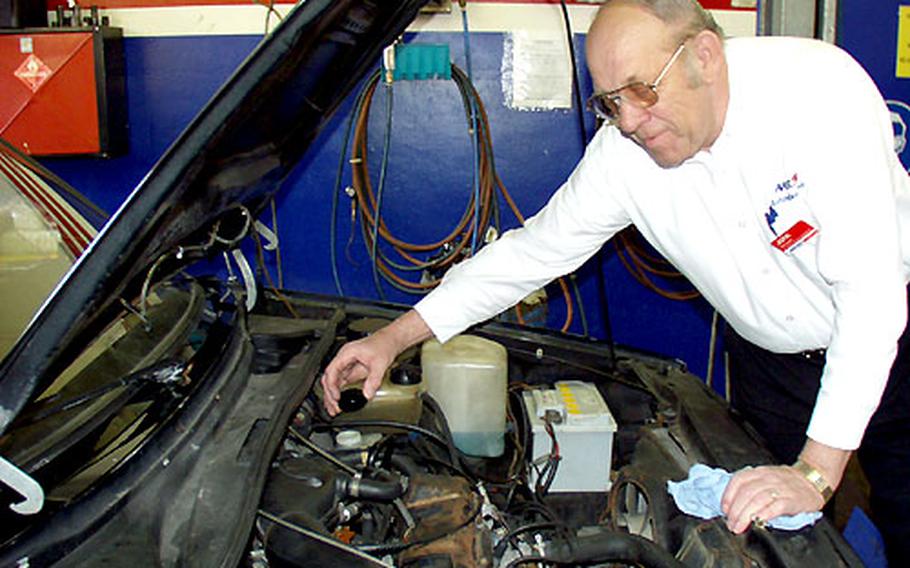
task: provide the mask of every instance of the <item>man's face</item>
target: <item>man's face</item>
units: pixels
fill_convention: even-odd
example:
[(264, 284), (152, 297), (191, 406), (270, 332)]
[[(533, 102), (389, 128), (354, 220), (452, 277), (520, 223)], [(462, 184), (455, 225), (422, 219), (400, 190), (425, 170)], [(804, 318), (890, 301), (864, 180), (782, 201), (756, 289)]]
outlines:
[[(712, 113), (700, 74), (697, 56), (689, 40), (678, 58), (666, 72), (657, 87), (658, 101), (652, 106), (643, 108), (620, 94), (619, 117), (614, 122), (624, 134), (634, 140), (662, 167), (676, 166), (713, 142), (710, 129), (714, 126)], [(678, 33), (644, 10), (633, 6), (618, 4), (607, 9), (592, 26), (587, 39), (587, 60), (596, 91), (611, 91), (636, 81), (652, 84), (664, 68), (679, 45), (670, 43)]]

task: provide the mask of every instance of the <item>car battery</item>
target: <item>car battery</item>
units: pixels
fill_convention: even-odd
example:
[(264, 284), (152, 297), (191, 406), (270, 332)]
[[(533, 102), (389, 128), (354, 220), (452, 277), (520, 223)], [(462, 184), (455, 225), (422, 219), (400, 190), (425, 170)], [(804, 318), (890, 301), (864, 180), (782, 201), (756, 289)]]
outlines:
[[(594, 384), (580, 381), (559, 381), (550, 389), (534, 389), (523, 392), (523, 400), (531, 427), (533, 442), (532, 461), (538, 466), (531, 470), (531, 484), (536, 484), (539, 473), (553, 450), (553, 438), (557, 443), (560, 458), (555, 475), (549, 488), (549, 492), (605, 492), (609, 490), (613, 439), (617, 427), (611, 412)], [(552, 426), (553, 436), (547, 432), (546, 421)]]

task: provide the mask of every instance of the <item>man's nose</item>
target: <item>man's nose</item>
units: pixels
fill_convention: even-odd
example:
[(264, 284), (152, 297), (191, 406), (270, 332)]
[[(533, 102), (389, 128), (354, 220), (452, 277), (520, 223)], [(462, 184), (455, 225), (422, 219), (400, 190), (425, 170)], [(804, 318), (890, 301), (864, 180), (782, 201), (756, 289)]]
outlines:
[(618, 119), (617, 124), (621, 131), (626, 135), (633, 135), (643, 123), (646, 122), (650, 115), (648, 109), (632, 104), (626, 104), (621, 107)]

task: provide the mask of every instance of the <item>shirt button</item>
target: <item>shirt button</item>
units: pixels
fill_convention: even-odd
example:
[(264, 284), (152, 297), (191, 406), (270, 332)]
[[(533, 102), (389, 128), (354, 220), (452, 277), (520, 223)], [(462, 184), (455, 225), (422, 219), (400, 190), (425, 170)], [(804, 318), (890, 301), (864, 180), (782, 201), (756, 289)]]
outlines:
[(792, 322), (795, 320), (794, 316), (790, 315), (786, 315), (785, 320), (788, 322)]
[(739, 220), (737, 224), (738, 227), (742, 229), (745, 229), (747, 225), (745, 220)]

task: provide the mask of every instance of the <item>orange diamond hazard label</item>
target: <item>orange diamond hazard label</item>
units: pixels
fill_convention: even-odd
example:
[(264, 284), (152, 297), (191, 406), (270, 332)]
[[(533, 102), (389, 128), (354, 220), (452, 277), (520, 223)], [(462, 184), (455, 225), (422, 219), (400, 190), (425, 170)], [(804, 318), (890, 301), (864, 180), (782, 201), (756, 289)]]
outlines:
[(36, 92), (51, 76), (53, 72), (46, 64), (33, 54), (30, 54), (22, 64), (14, 71), (14, 75), (20, 79), (32, 92)]

